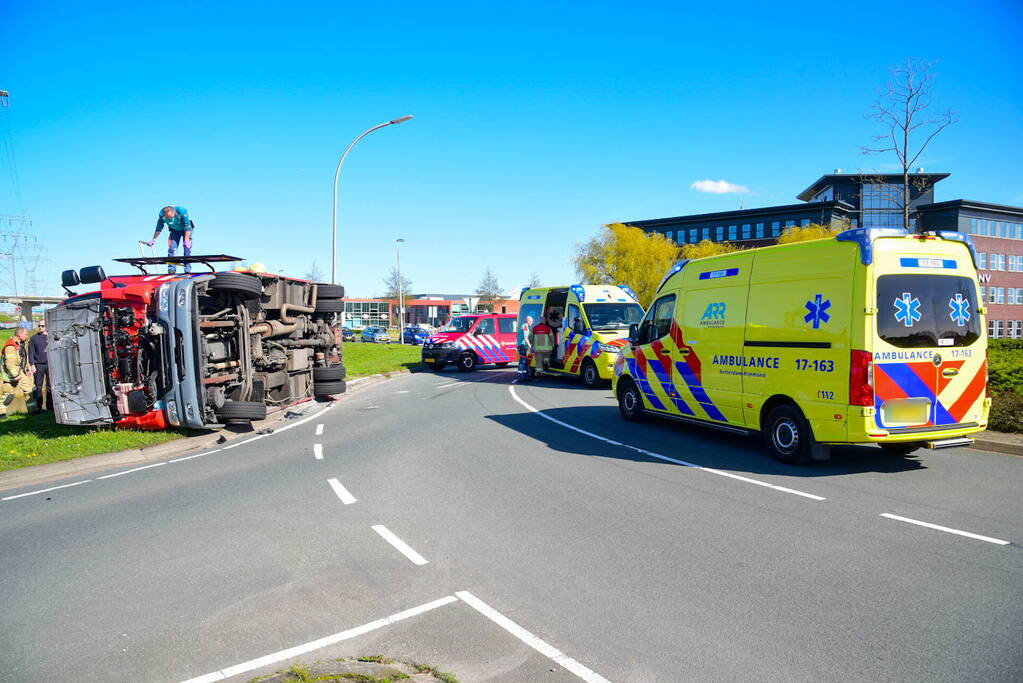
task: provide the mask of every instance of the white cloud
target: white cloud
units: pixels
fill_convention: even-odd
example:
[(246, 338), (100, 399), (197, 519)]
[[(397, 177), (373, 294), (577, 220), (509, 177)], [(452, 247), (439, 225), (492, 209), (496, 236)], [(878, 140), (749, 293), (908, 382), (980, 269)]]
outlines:
[(706, 193), (720, 194), (741, 193), (743, 194), (751, 192), (748, 187), (731, 183), (722, 179), (717, 181), (711, 180), (701, 180), (693, 182), (690, 186), (691, 189)]

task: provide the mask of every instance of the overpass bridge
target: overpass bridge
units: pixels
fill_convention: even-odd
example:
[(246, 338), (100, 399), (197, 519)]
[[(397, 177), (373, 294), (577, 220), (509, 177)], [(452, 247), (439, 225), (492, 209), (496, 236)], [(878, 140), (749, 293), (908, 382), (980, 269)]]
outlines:
[(20, 306), (20, 316), (22, 321), (32, 322), (32, 314), (35, 307), (45, 304), (56, 304), (61, 302), (66, 297), (58, 297), (35, 295), (0, 295), (0, 303), (6, 303)]

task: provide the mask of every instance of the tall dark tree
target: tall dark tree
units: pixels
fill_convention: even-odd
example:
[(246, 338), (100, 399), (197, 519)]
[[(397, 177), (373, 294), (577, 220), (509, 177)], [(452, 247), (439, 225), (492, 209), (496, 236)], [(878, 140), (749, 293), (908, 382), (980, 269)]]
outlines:
[[(875, 102), (868, 117), (878, 120), (885, 131), (873, 137), (874, 147), (862, 147), (863, 154), (881, 154), (894, 153), (902, 169), (903, 181), (898, 198), (903, 217), (903, 226), (910, 231), (910, 170), (918, 161), (930, 142), (946, 128), (959, 120), (955, 112), (949, 109), (940, 114), (932, 113), (934, 81), (933, 63), (909, 60), (905, 63), (890, 69), (891, 77), (886, 89)], [(917, 189), (922, 191), (928, 188), (918, 184)]]
[(480, 300), (480, 307), (486, 304), (488, 309), (493, 310), (493, 302), (503, 297), (503, 292), (496, 276), (489, 267), (485, 271), (479, 285), (474, 293)]

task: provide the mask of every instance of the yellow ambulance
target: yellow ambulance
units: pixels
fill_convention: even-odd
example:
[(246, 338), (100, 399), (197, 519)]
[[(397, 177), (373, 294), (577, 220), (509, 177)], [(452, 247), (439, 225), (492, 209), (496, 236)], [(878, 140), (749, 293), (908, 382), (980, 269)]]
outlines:
[(526, 288), (521, 292), (518, 330), (521, 355), (528, 355), (527, 337), (534, 325), (547, 321), (554, 331), (554, 347), (543, 373), (579, 375), (587, 386), (593, 387), (611, 380), (618, 352), (627, 344), (626, 336), (631, 325), (638, 323), (643, 317), (643, 311), (634, 292), (625, 285), (575, 285), (570, 286)]
[(741, 433), (760, 433), (772, 454), (782, 462), (798, 463), (829, 458), (829, 445), (875, 443), (891, 453), (906, 454), (922, 446), (935, 448), (970, 445), (968, 436), (985, 428), (988, 417), (985, 308), (979, 299), (974, 248), (969, 236), (953, 232), (912, 234), (900, 229), (861, 228), (844, 231), (834, 238), (760, 248), (682, 262), (670, 270), (642, 321), (630, 330), (629, 343), (617, 357), (613, 387), (622, 416), (629, 421), (655, 414)]

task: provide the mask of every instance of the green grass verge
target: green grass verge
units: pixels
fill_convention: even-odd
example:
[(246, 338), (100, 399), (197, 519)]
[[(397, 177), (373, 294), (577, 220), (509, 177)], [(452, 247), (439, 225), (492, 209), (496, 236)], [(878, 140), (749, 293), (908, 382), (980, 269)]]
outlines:
[(347, 369), (347, 377), (353, 378), (405, 369), (418, 369), (423, 367), (421, 360), (421, 350), (419, 346), (393, 344), (379, 344), (356, 342), (346, 342), (343, 348), (344, 363)]
[(77, 427), (55, 424), (52, 412), (38, 415), (15, 414), (0, 422), (0, 471), (9, 470), (27, 466), (62, 461), (97, 454), (143, 447), (166, 442), (186, 436), (185, 432), (173, 430), (154, 432)]

